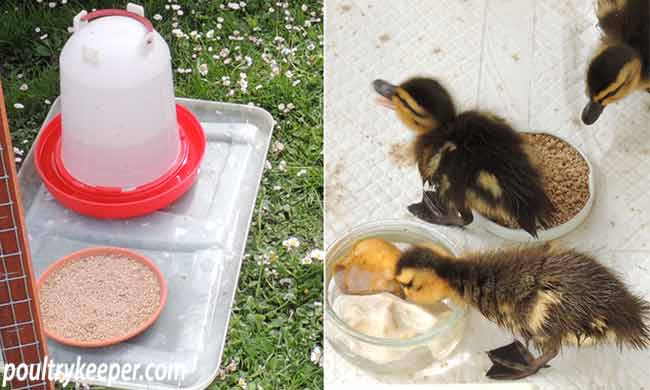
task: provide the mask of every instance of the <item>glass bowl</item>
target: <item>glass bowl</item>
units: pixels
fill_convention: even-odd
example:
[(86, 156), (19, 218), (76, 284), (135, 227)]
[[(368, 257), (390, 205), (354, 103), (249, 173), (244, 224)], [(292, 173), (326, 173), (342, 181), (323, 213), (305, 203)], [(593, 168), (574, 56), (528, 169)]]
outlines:
[(403, 250), (413, 245), (434, 244), (440, 245), (455, 256), (459, 255), (458, 247), (446, 236), (422, 223), (398, 220), (379, 220), (356, 227), (350, 230), (328, 248), (326, 258), (325, 337), (333, 348), (344, 358), (353, 364), (365, 370), (380, 374), (404, 373), (414, 373), (432, 366), (435, 362), (443, 360), (453, 351), (460, 341), (466, 325), (466, 309), (446, 300), (436, 305), (433, 312), (437, 322), (426, 331), (410, 338), (394, 339), (375, 337), (359, 332), (346, 323), (335, 311), (334, 302), (343, 294), (336, 284), (333, 271), (337, 261), (359, 240), (371, 238), (380, 238), (390, 241)]

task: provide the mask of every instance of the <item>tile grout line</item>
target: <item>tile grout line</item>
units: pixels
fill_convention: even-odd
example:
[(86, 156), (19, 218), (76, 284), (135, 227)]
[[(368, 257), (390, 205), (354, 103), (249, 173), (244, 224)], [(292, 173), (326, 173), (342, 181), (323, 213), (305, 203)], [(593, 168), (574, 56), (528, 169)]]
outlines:
[(487, 24), (487, 15), (489, 4), (489, 0), (485, 0), (485, 2), (482, 19), (483, 23), (481, 37), (481, 41), (479, 63), (479, 70), (477, 92), (475, 108), (479, 110), (480, 96), (481, 88), (483, 73), (483, 63), (484, 59), (486, 38)]
[(531, 131), (532, 120), (532, 116), (533, 86), (534, 83), (533, 78), (535, 74), (536, 52), (536, 45), (537, 19), (538, 15), (537, 14), (538, 0), (533, 0), (533, 21), (531, 39), (531, 64), (529, 67), (529, 77), (528, 96), (527, 131)]

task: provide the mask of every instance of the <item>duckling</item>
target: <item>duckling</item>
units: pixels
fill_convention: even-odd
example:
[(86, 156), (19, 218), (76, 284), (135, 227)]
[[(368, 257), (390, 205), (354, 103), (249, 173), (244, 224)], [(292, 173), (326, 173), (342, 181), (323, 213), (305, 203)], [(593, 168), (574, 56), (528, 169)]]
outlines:
[(472, 209), (494, 220), (504, 222), (515, 222), (532, 236), (537, 238), (537, 229), (550, 227), (550, 217), (555, 209), (543, 188), (540, 173), (533, 163), (521, 136), (502, 119), (491, 114), (474, 111), (469, 111), (458, 114), (451, 96), (438, 80), (416, 77), (396, 86), (382, 80), (375, 80), (373, 85), (377, 93), (390, 102), (400, 120), (417, 135), (414, 146), (417, 163), (424, 187), (422, 202), (408, 206), (408, 210), (417, 217), (433, 224), (464, 226), (473, 221)]
[(600, 46), (588, 67), (587, 76), (587, 93), (589, 101), (582, 113), (583, 124), (590, 125), (596, 122), (607, 105), (623, 99), (634, 91), (643, 90), (650, 91), (650, 2), (646, 0), (597, 0), (597, 15), (600, 27), (603, 33)]
[(493, 365), (485, 375), (494, 379), (518, 379), (534, 374), (556, 356), (563, 345), (591, 345), (614, 341), (620, 348), (625, 345), (635, 349), (644, 349), (650, 347), (650, 303), (631, 293), (617, 275), (590, 256), (547, 243), (542, 245), (525, 246), (469, 255), (456, 259), (418, 246), (407, 251), (399, 258), (395, 271), (396, 279), (401, 285), (406, 299), (419, 304), (433, 304), (447, 297), (458, 303), (471, 306), (477, 309), (488, 319), (522, 337), (527, 345), (532, 342), (541, 355), (537, 358), (519, 341), (487, 352)]

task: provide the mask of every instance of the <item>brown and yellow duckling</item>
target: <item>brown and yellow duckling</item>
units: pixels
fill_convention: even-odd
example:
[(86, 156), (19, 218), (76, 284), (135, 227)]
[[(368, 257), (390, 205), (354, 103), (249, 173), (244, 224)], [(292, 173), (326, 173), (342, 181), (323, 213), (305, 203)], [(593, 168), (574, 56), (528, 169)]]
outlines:
[(465, 226), (473, 221), (472, 209), (492, 219), (503, 222), (514, 222), (536, 238), (538, 227), (549, 228), (549, 217), (555, 209), (543, 188), (540, 174), (525, 149), (522, 137), (503, 120), (493, 115), (474, 111), (469, 111), (458, 114), (452, 98), (446, 89), (436, 80), (425, 78), (412, 78), (397, 86), (382, 80), (376, 80), (373, 85), (377, 93), (389, 100), (399, 119), (416, 134), (415, 155), (424, 186), (422, 202), (409, 206), (409, 211), (419, 218), (434, 224)]
[(607, 105), (620, 100), (637, 90), (649, 90), (650, 86), (650, 0), (597, 0), (597, 15), (603, 34), (601, 44), (594, 57), (589, 64), (587, 75), (587, 93), (590, 100), (582, 114), (582, 120), (587, 126), (595, 123)]
[(459, 303), (470, 305), (477, 309), (488, 319), (522, 337), (528, 346), (530, 340), (541, 353), (536, 359), (520, 341), (487, 352), (493, 364), (486, 375), (494, 379), (518, 379), (534, 374), (556, 356), (563, 345), (590, 345), (611, 342), (637, 349), (649, 348), (650, 344), (650, 303), (632, 294), (614, 273), (591, 257), (581, 253), (545, 244), (469, 255), (461, 258), (454, 258), (420, 247), (405, 251), (396, 265), (396, 279), (402, 286), (406, 299), (421, 304), (433, 304), (447, 297)]

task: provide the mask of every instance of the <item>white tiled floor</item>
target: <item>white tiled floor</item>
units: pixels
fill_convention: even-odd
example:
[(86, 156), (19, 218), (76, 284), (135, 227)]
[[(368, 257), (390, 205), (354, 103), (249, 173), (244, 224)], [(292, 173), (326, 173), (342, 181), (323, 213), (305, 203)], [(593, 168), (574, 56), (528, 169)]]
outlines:
[[(492, 110), (512, 121), (519, 129), (535, 129), (563, 135), (580, 147), (590, 158), (598, 173), (596, 200), (591, 214), (583, 226), (562, 240), (577, 248), (591, 251), (604, 262), (620, 271), (635, 291), (650, 298), (650, 154), (650, 96), (639, 93), (606, 110), (596, 126), (584, 127), (578, 117), (586, 101), (584, 93), (584, 71), (590, 54), (598, 39), (593, 0), (461, 0), (435, 1), (327, 0), (326, 9), (326, 244), (330, 243), (347, 229), (362, 222), (382, 218), (409, 218), (405, 206), (419, 197), (419, 178), (415, 168), (402, 166), (391, 159), (391, 148), (406, 141), (409, 133), (394, 119), (394, 114), (376, 105), (370, 83), (377, 77), (397, 82), (417, 74), (436, 76), (447, 85), (463, 108), (479, 108)], [(570, 389), (597, 388), (601, 389), (644, 388), (650, 379), (650, 352), (618, 351), (613, 347), (577, 350), (568, 348), (552, 363), (553, 367), (528, 380), (545, 388)], [(474, 314), (464, 341), (452, 363), (461, 363), (441, 375), (380, 379), (391, 382), (482, 382), (489, 363), (482, 352), (510, 341), (510, 336)], [(344, 362), (326, 343), (325, 374), (327, 383), (342, 383), (353, 379), (373, 383), (380, 380)], [(466, 249), (498, 245), (503, 242), (477, 227), (464, 231), (443, 229)]]

